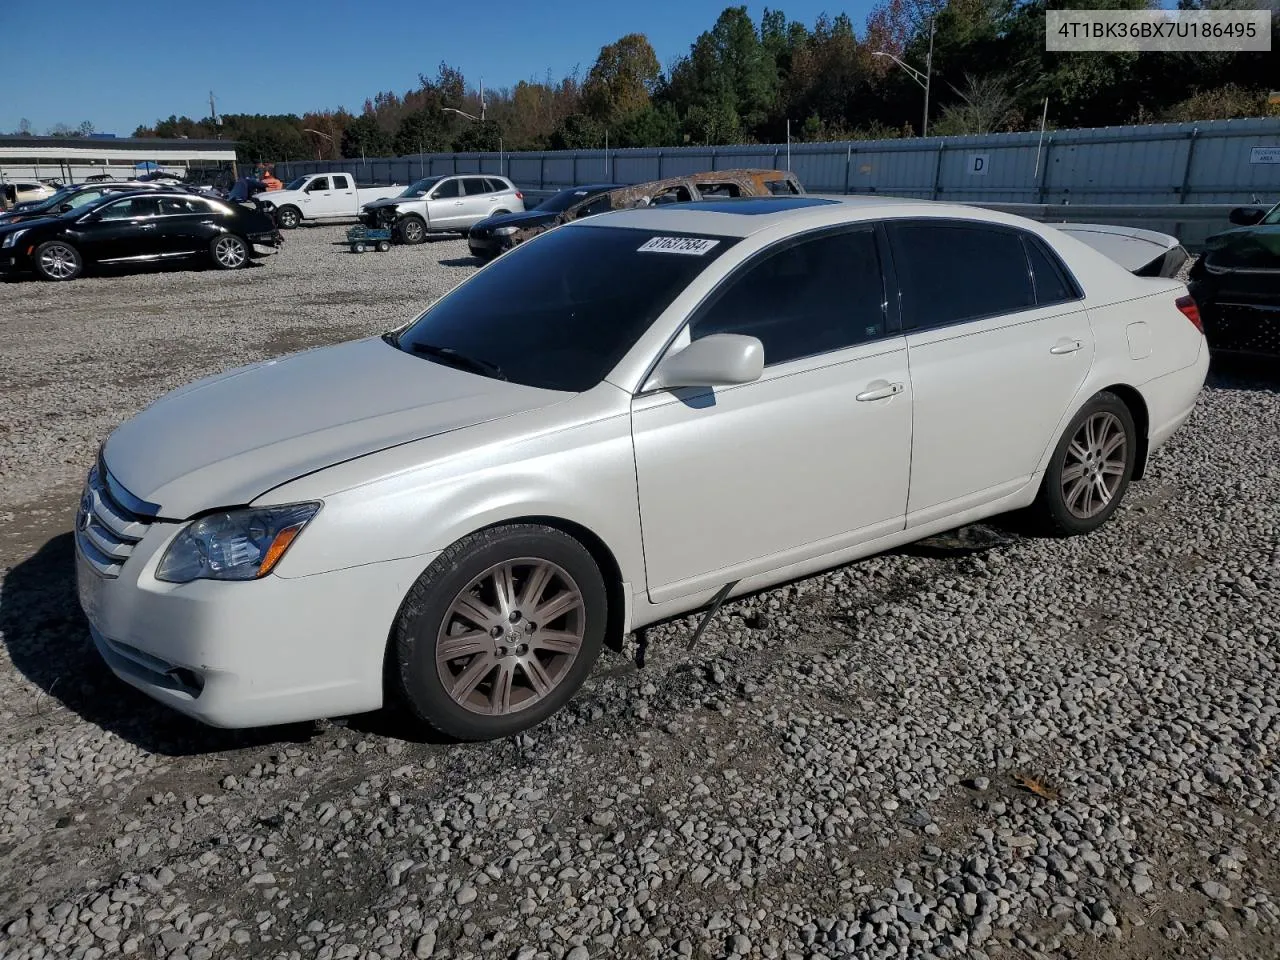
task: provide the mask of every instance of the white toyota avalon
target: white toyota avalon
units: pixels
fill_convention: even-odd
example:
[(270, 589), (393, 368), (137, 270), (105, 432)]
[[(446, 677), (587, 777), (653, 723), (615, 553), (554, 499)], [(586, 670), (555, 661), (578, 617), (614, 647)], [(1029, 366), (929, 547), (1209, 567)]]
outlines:
[(1207, 374), (1208, 355), (1195, 303), (1177, 280), (1140, 277), (1053, 226), (971, 207), (883, 198), (803, 197), (711, 201), (602, 214), (546, 233), (500, 256), (398, 331), (238, 368), (173, 391), (111, 433), (90, 473), (76, 524), (78, 590), (97, 648), (119, 678), (209, 725), (240, 728), (374, 711), (395, 698), (445, 733), (465, 740), (502, 737), (537, 724), (565, 704), (586, 678), (604, 641), (667, 618), (1006, 511), (1032, 507), (1050, 533), (1086, 534), (1108, 520), (1153, 454), (1189, 416)]

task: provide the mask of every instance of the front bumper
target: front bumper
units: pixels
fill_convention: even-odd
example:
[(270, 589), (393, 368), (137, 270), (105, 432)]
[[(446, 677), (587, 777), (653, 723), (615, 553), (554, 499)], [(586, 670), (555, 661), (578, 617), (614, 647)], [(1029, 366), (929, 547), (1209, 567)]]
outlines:
[(467, 236), (469, 249), (473, 255), (488, 258), (496, 256), (513, 246), (513, 236), (499, 236), (488, 233), (478, 234), (473, 229)]
[(75, 555), (78, 596), (99, 653), (117, 677), (180, 712), (215, 727), (244, 728), (335, 717), (374, 710), (382, 707), (384, 655), (392, 624), (405, 593), (433, 557), (407, 558), (294, 579), (273, 574), (257, 581), (166, 583), (154, 579), (155, 566), (182, 523), (154, 522), (114, 576), (103, 576), (90, 564), (77, 534)]

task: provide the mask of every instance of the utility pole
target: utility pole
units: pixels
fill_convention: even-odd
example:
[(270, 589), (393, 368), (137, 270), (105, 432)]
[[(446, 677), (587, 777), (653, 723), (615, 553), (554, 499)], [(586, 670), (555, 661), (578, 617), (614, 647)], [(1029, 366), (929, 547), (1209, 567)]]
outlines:
[(924, 110), (922, 129), (922, 137), (928, 137), (929, 107), (933, 51), (935, 30), (935, 19), (930, 17), (930, 41), (926, 64), (926, 74), (925, 87)]
[(210, 114), (215, 130), (215, 136), (220, 140), (220, 126), (216, 109), (215, 97), (213, 91), (210, 91), (209, 96)]

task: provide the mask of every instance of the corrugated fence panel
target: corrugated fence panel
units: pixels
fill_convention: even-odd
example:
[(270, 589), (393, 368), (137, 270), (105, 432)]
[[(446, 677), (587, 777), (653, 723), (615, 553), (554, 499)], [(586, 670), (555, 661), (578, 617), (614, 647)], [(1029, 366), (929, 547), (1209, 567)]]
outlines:
[[(829, 193), (869, 193), (973, 202), (1118, 203), (1164, 204), (1185, 202), (1262, 203), (1280, 199), (1280, 162), (1271, 162), (1280, 143), (1280, 118), (1070, 130), (963, 137), (791, 145), (790, 165), (809, 191)], [(628, 183), (735, 167), (787, 168), (787, 145), (764, 144), (711, 147), (692, 147), (536, 152), (508, 154), (443, 154), (363, 161), (277, 163), (276, 174), (286, 180), (312, 171), (347, 170), (364, 182), (411, 182), (419, 177), (464, 172), (503, 173), (524, 189), (546, 191), (605, 180)], [(1256, 148), (1269, 148), (1272, 154), (1257, 154)]]

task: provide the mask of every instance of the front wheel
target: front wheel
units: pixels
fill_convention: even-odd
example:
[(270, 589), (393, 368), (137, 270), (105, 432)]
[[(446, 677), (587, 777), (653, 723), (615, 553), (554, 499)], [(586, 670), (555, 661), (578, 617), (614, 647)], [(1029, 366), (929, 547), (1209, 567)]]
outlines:
[(285, 206), (280, 208), (276, 213), (276, 221), (279, 227), (283, 229), (294, 229), (298, 227), (302, 218), (300, 211), (296, 207), (290, 206)]
[(244, 240), (233, 234), (227, 234), (216, 238), (211, 245), (211, 251), (215, 265), (222, 269), (229, 270), (240, 269), (248, 260), (248, 248)]
[(61, 241), (50, 241), (38, 246), (34, 253), (34, 263), (37, 271), (44, 279), (52, 281), (70, 281), (79, 276), (83, 269), (83, 261), (77, 250), (68, 243)]
[(426, 237), (426, 225), (418, 216), (410, 216), (403, 219), (398, 226), (399, 235), (403, 243), (411, 245), (422, 243)]
[(1138, 450), (1138, 438), (1133, 416), (1126, 404), (1115, 394), (1103, 391), (1091, 398), (1072, 420), (1059, 441), (1044, 477), (1035, 509), (1050, 532), (1066, 536), (1090, 533), (1107, 521), (1119, 506), (1131, 480)]
[(555, 528), (533, 524), (514, 524), (480, 531), (464, 538), (443, 552), (412, 586), (393, 628), (392, 649), (401, 696), (415, 715), (450, 736), (463, 740), (486, 740), (509, 736), (537, 725), (564, 706), (583, 683), (599, 654), (607, 627), (607, 592), (603, 578), (590, 553), (576, 540)]

